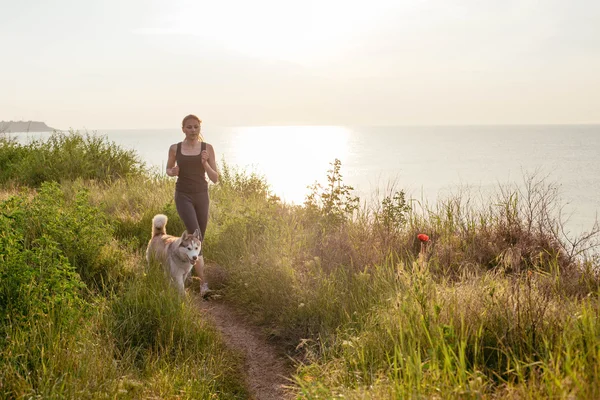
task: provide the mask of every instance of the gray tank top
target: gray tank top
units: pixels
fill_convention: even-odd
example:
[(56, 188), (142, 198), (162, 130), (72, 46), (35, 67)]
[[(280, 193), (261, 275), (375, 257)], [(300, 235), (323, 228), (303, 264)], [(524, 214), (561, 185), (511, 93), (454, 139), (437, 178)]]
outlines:
[[(208, 189), (208, 185), (205, 174), (205, 170), (201, 160), (201, 154), (195, 155), (183, 155), (181, 152), (181, 142), (177, 143), (176, 161), (179, 168), (179, 172), (176, 184), (176, 191), (183, 193), (197, 193), (206, 192)], [(201, 151), (206, 150), (206, 142), (201, 142)]]

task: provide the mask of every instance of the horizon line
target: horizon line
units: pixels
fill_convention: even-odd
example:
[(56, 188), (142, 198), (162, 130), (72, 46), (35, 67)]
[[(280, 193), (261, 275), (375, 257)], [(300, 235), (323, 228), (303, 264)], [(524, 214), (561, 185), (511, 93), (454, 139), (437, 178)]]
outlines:
[[(416, 124), (234, 124), (230, 125), (220, 124), (211, 124), (204, 122), (202, 123), (206, 126), (224, 128), (266, 128), (289, 127), (306, 127), (304, 128), (329, 127), (360, 128), (415, 127), (477, 127), (522, 126), (595, 126), (600, 125), (600, 122), (559, 123), (464, 123)], [(54, 129), (58, 131), (83, 130), (89, 132), (107, 130), (159, 130), (180, 129), (180, 127), (132, 127), (128, 128), (118, 127), (92, 128), (83, 127), (79, 128), (71, 127), (67, 129)]]

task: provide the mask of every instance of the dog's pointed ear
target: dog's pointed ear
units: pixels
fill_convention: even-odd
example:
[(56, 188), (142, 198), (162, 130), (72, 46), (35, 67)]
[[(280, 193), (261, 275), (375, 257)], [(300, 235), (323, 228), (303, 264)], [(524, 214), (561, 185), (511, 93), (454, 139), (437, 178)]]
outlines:
[(189, 234), (188, 233), (186, 229), (181, 235), (181, 238), (185, 240)]
[(200, 234), (200, 230), (201, 229), (197, 228), (194, 233), (193, 236), (198, 237), (196, 238), (202, 239), (201, 232)]

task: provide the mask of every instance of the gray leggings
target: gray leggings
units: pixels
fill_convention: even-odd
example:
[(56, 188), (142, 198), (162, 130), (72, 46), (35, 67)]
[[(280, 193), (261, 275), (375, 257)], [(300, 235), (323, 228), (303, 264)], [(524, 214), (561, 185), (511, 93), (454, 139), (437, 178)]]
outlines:
[(208, 220), (209, 204), (209, 199), (208, 192), (192, 193), (184, 193), (176, 191), (174, 198), (177, 211), (185, 226), (188, 233), (194, 233), (196, 229), (200, 229), (202, 239), (204, 238)]

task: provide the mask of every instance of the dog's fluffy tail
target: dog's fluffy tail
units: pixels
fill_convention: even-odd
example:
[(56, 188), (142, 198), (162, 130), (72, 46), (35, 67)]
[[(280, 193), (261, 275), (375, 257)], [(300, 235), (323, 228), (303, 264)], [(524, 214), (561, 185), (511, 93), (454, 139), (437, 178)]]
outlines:
[(168, 220), (168, 216), (162, 214), (158, 214), (153, 217), (152, 222), (152, 237), (154, 237), (158, 235), (165, 235), (166, 233), (166, 225)]

